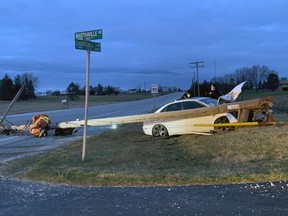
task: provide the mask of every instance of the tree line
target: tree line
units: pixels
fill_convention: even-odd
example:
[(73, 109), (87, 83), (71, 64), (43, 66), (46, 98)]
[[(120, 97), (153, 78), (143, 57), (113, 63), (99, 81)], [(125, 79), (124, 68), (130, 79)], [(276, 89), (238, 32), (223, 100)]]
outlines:
[[(98, 84), (98, 85), (94, 87), (92, 86), (89, 87), (89, 95), (117, 95), (123, 92), (119, 87), (115, 87), (108, 85), (109, 86), (104, 86), (100, 84)], [(86, 91), (85, 86), (82, 88), (80, 88), (80, 85), (73, 82), (71, 83), (70, 83), (66, 90), (68, 97), (71, 100), (75, 100), (79, 98), (79, 95), (85, 95)], [(176, 87), (167, 87), (159, 85), (158, 90), (158, 92), (177, 92), (181, 91), (181, 89)], [(139, 86), (139, 88), (131, 89), (131, 92), (141, 93), (148, 92), (144, 89), (141, 89)], [(60, 91), (57, 93), (60, 94)], [(127, 91), (130, 92), (130, 90)], [(150, 93), (150, 88), (149, 91)]]
[(15, 76), (14, 80), (12, 80), (8, 74), (5, 74), (3, 78), (0, 81), (0, 100), (5, 101), (11, 101), (15, 96), (22, 86), (23, 85), (25, 85), (24, 89), (22, 93), (19, 98), (21, 100), (26, 100), (37, 97), (35, 95), (35, 88), (37, 87), (38, 79), (38, 78), (33, 76), (33, 74), (29, 73), (23, 73), (25, 74)]
[[(216, 85), (218, 89), (220, 89), (222, 93), (227, 93), (234, 87), (238, 84), (242, 82), (247, 81), (243, 88), (246, 89), (253, 89), (257, 91), (267, 89), (269, 89), (273, 91), (277, 89), (279, 85), (279, 77), (277, 72), (264, 65), (255, 65), (251, 67), (242, 67), (235, 70), (235, 72), (212, 78), (210, 82), (205, 80), (201, 85), (199, 82), (200, 90), (200, 95), (203, 96), (209, 91), (210, 86), (212, 83)], [(36, 97), (35, 90), (38, 85), (38, 78), (31, 73), (25, 73), (21, 75), (16, 75), (13, 81), (7, 73), (0, 81), (0, 100), (9, 101), (13, 99), (23, 84), (25, 84), (25, 87), (19, 99), (23, 100), (27, 100)], [(109, 85), (105, 86), (99, 84), (95, 87), (91, 86), (89, 88), (89, 95), (118, 95), (121, 91), (121, 89), (117, 87), (113, 87)], [(68, 98), (72, 100), (75, 100), (79, 98), (79, 95), (85, 95), (85, 87), (81, 88), (80, 89), (80, 85), (73, 82), (71, 82), (68, 86), (66, 90)], [(195, 92), (194, 95), (198, 95), (197, 92), (198, 88), (196, 88), (197, 84), (194, 82), (191, 86), (190, 91)], [(51, 95), (60, 95), (60, 91), (54, 91)], [(181, 89), (173, 88), (169, 88), (169, 91), (178, 91)], [(145, 91), (140, 89), (135, 89), (136, 92), (140, 92)], [(161, 90), (160, 86), (158, 90)]]
[[(120, 92), (120, 88), (113, 87), (109, 85), (105, 87), (100, 84), (96, 85), (98, 86), (92, 87), (94, 86), (89, 86), (89, 95), (118, 95)], [(79, 95), (85, 95), (86, 91), (85, 88), (87, 87), (80, 88), (80, 85), (73, 82), (71, 82), (66, 89), (67, 95), (70, 100), (77, 100), (79, 97)]]
[(251, 67), (243, 67), (236, 69), (234, 73), (224, 75), (223, 77), (215, 78), (212, 79), (212, 82), (214, 82), (230, 84), (234, 85), (242, 82), (247, 81), (246, 89), (255, 89), (256, 91), (266, 89), (274, 90), (278, 88), (279, 84), (279, 78), (278, 74), (275, 70), (271, 70), (268, 66), (264, 65), (260, 66), (261, 65), (255, 65)]
[[(115, 87), (108, 85), (109, 86), (104, 86), (100, 84), (98, 84), (98, 85), (94, 87), (92, 86), (89, 87), (89, 95), (117, 95), (123, 92), (119, 87)], [(78, 95), (85, 95), (86, 90), (84, 85), (83, 89), (82, 87), (81, 89), (79, 84), (75, 84), (74, 82), (71, 82), (68, 87), (67, 86), (66, 92), (71, 95), (75, 94)], [(158, 90), (160, 92), (166, 91), (167, 92), (172, 92), (181, 91), (181, 89), (176, 87), (167, 87), (159, 85)], [(128, 90), (128, 92), (134, 92), (139, 93), (146, 92), (146, 90), (139, 87), (140, 88), (136, 88)], [(58, 93), (60, 94), (60, 90)], [(150, 93), (150, 88), (149, 91)]]
[[(200, 86), (200, 95), (204, 96), (207, 91), (209, 91), (210, 86), (212, 83), (216, 85), (218, 89), (220, 89), (222, 93), (227, 93), (237, 85), (245, 81), (248, 81), (243, 87), (243, 89), (259, 91), (263, 91), (264, 89), (268, 89), (274, 92), (278, 88), (280, 80), (279, 79), (278, 73), (274, 70), (269, 69), (269, 67), (264, 65), (260, 66), (261, 65), (255, 65), (251, 67), (242, 67), (235, 70), (235, 72), (221, 76), (218, 76), (211, 79), (211, 81), (204, 81)], [(197, 88), (194, 87), (198, 84), (194, 82), (191, 87), (191, 92), (196, 91), (197, 96)]]

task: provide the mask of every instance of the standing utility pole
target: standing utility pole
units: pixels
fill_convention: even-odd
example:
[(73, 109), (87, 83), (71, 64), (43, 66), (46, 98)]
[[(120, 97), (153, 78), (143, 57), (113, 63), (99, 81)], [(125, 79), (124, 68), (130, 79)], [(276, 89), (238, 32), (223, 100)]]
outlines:
[(214, 57), (214, 76), (216, 79), (216, 61)]
[[(195, 65), (190, 68), (196, 68), (196, 73), (197, 89), (197, 95), (199, 98), (200, 94), (199, 80), (199, 76), (198, 69), (200, 67), (205, 67), (205, 66), (201, 64), (204, 64), (204, 61), (195, 61), (197, 62), (193, 62), (189, 63)], [(195, 90), (195, 87), (194, 88)], [(195, 95), (195, 92), (194, 93)]]

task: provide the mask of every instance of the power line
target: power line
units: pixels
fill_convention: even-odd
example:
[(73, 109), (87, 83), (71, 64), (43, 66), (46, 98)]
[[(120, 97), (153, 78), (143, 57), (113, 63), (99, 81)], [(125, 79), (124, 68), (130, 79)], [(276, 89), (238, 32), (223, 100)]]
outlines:
[[(197, 93), (198, 97), (200, 96), (200, 92), (199, 81), (199, 77), (198, 68), (202, 67), (206, 67), (202, 64), (206, 63), (203, 61), (195, 61), (197, 62), (192, 62), (189, 64), (195, 65), (190, 68), (196, 68), (196, 73), (197, 89)], [(194, 88), (194, 95), (195, 93), (195, 87)], [(195, 86), (195, 82), (194, 85)]]

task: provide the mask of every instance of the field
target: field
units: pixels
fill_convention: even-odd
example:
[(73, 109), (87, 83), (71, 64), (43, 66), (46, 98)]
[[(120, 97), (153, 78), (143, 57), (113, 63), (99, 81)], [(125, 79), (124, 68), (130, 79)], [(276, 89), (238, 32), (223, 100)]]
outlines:
[[(2, 168), (2, 175), (24, 179), (29, 179), (46, 182), (84, 185), (127, 186), (211, 184), (236, 183), (249, 182), (279, 181), (288, 179), (288, 127), (284, 126), (254, 127), (245, 127), (229, 132), (216, 134), (211, 136), (189, 135), (179, 136), (162, 139), (154, 138), (143, 134), (141, 124), (128, 124), (120, 127), (116, 130), (106, 132), (89, 138), (87, 144), (87, 151), (86, 160), (82, 163), (81, 158), (82, 141), (70, 143), (61, 149), (29, 158), (22, 159), (9, 164)], [(248, 99), (272, 96), (274, 103), (273, 113), (277, 121), (288, 121), (287, 93), (279, 92), (244, 92), (242, 96), (244, 100)]]
[[(67, 104), (62, 104), (61, 101), (67, 99), (67, 96), (40, 96), (33, 100), (23, 101), (19, 101), (15, 102), (10, 111), (9, 114), (16, 114), (30, 112), (45, 111), (62, 109), (75, 108), (79, 108), (84, 107), (85, 103), (85, 96), (80, 96), (79, 100), (71, 101), (69, 99)], [(132, 101), (150, 98), (154, 97), (149, 93), (128, 93), (126, 94), (115, 95), (107, 96), (89, 96), (89, 106), (95, 106), (103, 104), (120, 102), (127, 101)], [(1, 114), (5, 112), (10, 103), (9, 101), (0, 101), (0, 112)]]

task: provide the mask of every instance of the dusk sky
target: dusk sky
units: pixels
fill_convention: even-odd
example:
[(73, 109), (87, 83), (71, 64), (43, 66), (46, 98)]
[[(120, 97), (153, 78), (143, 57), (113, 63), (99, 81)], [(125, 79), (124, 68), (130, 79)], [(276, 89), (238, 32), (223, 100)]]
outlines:
[(75, 49), (74, 33), (78, 32), (99, 29), (103, 29), (103, 39), (93, 42), (101, 42), (102, 52), (91, 52), (91, 64), (90, 85), (95, 86), (99, 83), (105, 86), (109, 85), (126, 89), (139, 87), (149, 89), (153, 83), (163, 86), (179, 87), (185, 90), (190, 87), (195, 69), (190, 68), (189, 62), (205, 61), (205, 68), (199, 68), (200, 81), (209, 80), (213, 77), (235, 72), (239, 67), (250, 67), (254, 65), (265, 65), (279, 73), (280, 77), (288, 77), (288, 0), (282, 0), (121, 0), (84, 0), (80, 1), (62, 0), (1, 0), (0, 5), (0, 36), (1, 40), (0, 53), (0, 70), (1, 80), (6, 73), (13, 79), (18, 74), (31, 73), (39, 79), (38, 91), (53, 90), (65, 90), (71, 82), (77, 83), (81, 87), (85, 87), (86, 51)]

